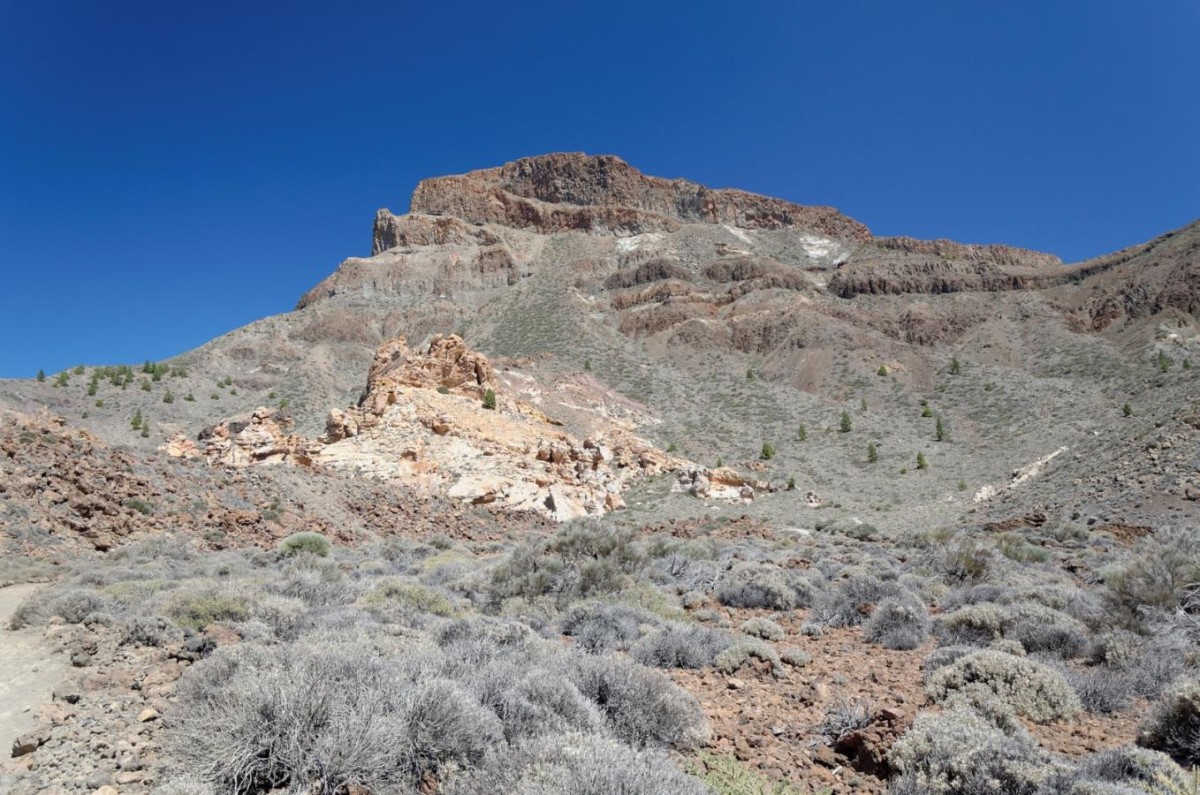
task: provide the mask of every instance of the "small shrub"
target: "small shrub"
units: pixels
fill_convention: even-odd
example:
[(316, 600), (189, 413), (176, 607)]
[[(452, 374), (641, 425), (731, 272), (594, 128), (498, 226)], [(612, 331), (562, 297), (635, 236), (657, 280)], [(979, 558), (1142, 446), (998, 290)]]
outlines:
[(1009, 724), (1000, 725), (965, 707), (954, 707), (944, 712), (919, 714), (910, 729), (893, 746), (887, 759), (896, 775), (889, 783), (889, 792), (928, 795), (1035, 795), (1053, 772), (1036, 743), (1022, 727)]
[(151, 502), (137, 498), (128, 498), (122, 502), (123, 506), (144, 515), (152, 515), (154, 512), (154, 506)]
[(840, 432), (845, 433), (849, 433), (852, 429), (852, 423), (849, 413), (843, 410), (840, 421)]
[(807, 787), (797, 787), (784, 782), (772, 781), (733, 756), (721, 756), (702, 752), (688, 766), (688, 770), (710, 788), (714, 795), (809, 795), (810, 791)]
[(483, 408), (489, 410), (495, 410), (497, 406), (497, 400), (495, 392), (490, 388), (485, 390), (482, 403)]
[(777, 567), (759, 563), (743, 563), (737, 565), (724, 576), (718, 586), (716, 595), (719, 602), (726, 606), (744, 608), (760, 608), (776, 610), (789, 610), (801, 606), (803, 593), (790, 582), (785, 571)]
[(991, 566), (992, 550), (971, 538), (961, 538), (942, 555), (941, 566), (947, 581), (963, 583), (980, 581), (985, 578)]
[(995, 651), (984, 650), (966, 656), (936, 671), (928, 679), (925, 692), (938, 703), (953, 703), (963, 698), (968, 703), (981, 703), (996, 699), (1000, 705), (1036, 722), (1043, 723), (1068, 718), (1078, 713), (1081, 708), (1080, 701), (1061, 674), (1052, 668), (1027, 658), (1021, 658)]
[(737, 671), (752, 658), (756, 658), (770, 664), (775, 675), (782, 675), (783, 671), (779, 654), (769, 645), (760, 640), (754, 639), (750, 639), (733, 644), (716, 656), (714, 665), (719, 671), (726, 674), (731, 674)]
[(615, 735), (636, 748), (693, 748), (708, 737), (708, 727), (696, 699), (673, 683), (659, 671), (648, 669), (636, 663), (610, 656), (578, 656), (576, 667), (569, 674), (571, 680), (583, 695), (598, 706)]
[(1118, 612), (1126, 624), (1135, 629), (1141, 628), (1143, 615), (1146, 609), (1175, 610), (1187, 595), (1189, 587), (1200, 581), (1200, 533), (1188, 529), (1165, 528), (1152, 535), (1139, 539), (1124, 565), (1107, 573), (1106, 580), (1108, 601)]
[(764, 460), (770, 460), (774, 458), (775, 454), (775, 449), (770, 443), (764, 442), (761, 449), (760, 458)]
[(887, 367), (882, 363), (877, 370), (877, 375), (883, 377), (887, 376), (888, 372)]
[(931, 622), (929, 614), (924, 604), (914, 596), (906, 595), (887, 599), (878, 604), (864, 627), (864, 639), (893, 650), (909, 650), (917, 648), (929, 637)]
[(719, 654), (732, 645), (734, 641), (727, 632), (696, 625), (677, 622), (672, 622), (660, 630), (651, 632), (635, 644), (631, 650), (631, 657), (644, 665), (659, 668), (702, 668), (714, 665)]
[(1194, 775), (1188, 775), (1165, 754), (1134, 746), (1124, 746), (1098, 752), (1082, 759), (1074, 770), (1067, 771), (1048, 783), (1047, 791), (1086, 795), (1118, 795), (1125, 792), (1153, 795), (1196, 795)]
[(82, 623), (93, 615), (102, 614), (114, 608), (114, 602), (89, 589), (81, 588), (73, 588), (62, 591), (52, 592), (48, 597), (38, 592), (20, 603), (10, 619), (10, 628), (16, 629), (43, 624), (52, 617), (57, 616), (72, 624)]
[(277, 548), (278, 552), (285, 556), (293, 556), (306, 553), (322, 557), (327, 556), (331, 550), (332, 546), (330, 541), (320, 533), (309, 531), (301, 531), (285, 538), (280, 541)]
[(1079, 671), (1066, 671), (1066, 679), (1078, 697), (1084, 709), (1089, 712), (1107, 714), (1124, 710), (1130, 705), (1134, 692), (1134, 684), (1127, 673), (1110, 669), (1095, 668)]
[(809, 664), (812, 660), (811, 655), (798, 648), (792, 647), (785, 647), (778, 652), (781, 662), (793, 667), (800, 668)]
[(786, 638), (786, 632), (780, 624), (763, 617), (755, 617), (744, 622), (740, 628), (743, 633), (766, 640), (780, 641)]
[(922, 452), (918, 452), (916, 459), (916, 468), (919, 470), (924, 470), (928, 468), (928, 464), (927, 460)]
[(1132, 405), (1127, 401), (1122, 407), (1122, 413), (1124, 417), (1128, 417), (1132, 416), (1133, 412)]
[(961, 364), (957, 357), (952, 357), (949, 367), (949, 373), (956, 376), (961, 374), (962, 370)]
[(610, 793), (625, 795), (707, 795), (704, 785), (699, 781), (682, 773), (665, 753), (651, 749), (637, 751), (611, 739), (592, 734), (570, 734), (525, 740), (512, 747), (496, 747), (478, 769), (466, 772), (453, 780), (445, 791), (447, 795), (494, 795), (499, 792), (520, 795), (600, 795)]
[(849, 735), (870, 725), (872, 717), (872, 712), (869, 702), (863, 699), (851, 699), (840, 693), (827, 707), (824, 718), (817, 731), (828, 745), (838, 744)]
[(395, 610), (402, 612), (426, 613), (443, 617), (454, 617), (458, 612), (444, 594), (416, 583), (394, 580), (385, 582), (375, 587), (363, 597), (362, 603), (368, 607)]
[(867, 451), (867, 463), (877, 463), (878, 459), (878, 452), (875, 444), (872, 442), (868, 444)]
[(1182, 766), (1191, 767), (1200, 765), (1200, 682), (1193, 680), (1182, 683), (1163, 696), (1141, 727), (1137, 741), (1139, 745), (1165, 753)]
[(807, 433), (806, 428), (804, 424), (800, 424), (798, 427), (796, 437), (796, 441), (801, 442), (806, 441), (807, 437)]
[(239, 596), (222, 593), (214, 589), (178, 592), (168, 601), (164, 612), (180, 627), (196, 630), (201, 630), (213, 623), (227, 623), (247, 620), (250, 616), (250, 605), (247, 600)]
[(124, 633), (121, 643), (141, 646), (160, 647), (177, 640), (182, 636), (179, 630), (166, 617), (154, 615), (152, 616), (133, 616), (125, 622)]
[(597, 602), (590, 602), (572, 607), (560, 629), (564, 635), (574, 638), (577, 645), (586, 651), (594, 653), (613, 651), (627, 651), (642, 635), (643, 627), (657, 625), (660, 619), (646, 611), (622, 605), (614, 605)]
[(946, 440), (947, 435), (943, 421), (940, 415), (936, 419), (935, 436), (936, 441), (941, 442)]

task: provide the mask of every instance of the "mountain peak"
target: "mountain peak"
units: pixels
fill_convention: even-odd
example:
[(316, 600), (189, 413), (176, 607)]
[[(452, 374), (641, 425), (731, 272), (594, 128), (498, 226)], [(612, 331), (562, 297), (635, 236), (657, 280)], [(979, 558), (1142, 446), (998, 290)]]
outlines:
[(412, 214), (451, 216), (475, 223), (491, 223), (546, 232), (577, 230), (624, 235), (653, 231), (673, 231), (688, 223), (723, 224), (744, 229), (797, 228), (840, 240), (868, 240), (871, 236), (866, 226), (829, 207), (804, 206), (735, 189), (712, 189), (688, 180), (648, 176), (616, 156), (578, 153), (553, 153), (525, 158), (497, 167), (424, 180), (417, 187), (410, 202)]

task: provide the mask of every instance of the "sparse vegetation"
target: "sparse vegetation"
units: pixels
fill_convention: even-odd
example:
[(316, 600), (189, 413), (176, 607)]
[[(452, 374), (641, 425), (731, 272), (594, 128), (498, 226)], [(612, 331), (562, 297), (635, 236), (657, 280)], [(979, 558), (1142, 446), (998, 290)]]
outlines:
[(495, 410), (497, 405), (495, 392), (490, 388), (485, 390), (482, 403), (483, 408), (489, 410)]
[(290, 535), (279, 542), (278, 550), (282, 555), (291, 556), (302, 554), (309, 554), (321, 557), (327, 556), (332, 548), (332, 544), (325, 536), (320, 533), (309, 531), (303, 531)]

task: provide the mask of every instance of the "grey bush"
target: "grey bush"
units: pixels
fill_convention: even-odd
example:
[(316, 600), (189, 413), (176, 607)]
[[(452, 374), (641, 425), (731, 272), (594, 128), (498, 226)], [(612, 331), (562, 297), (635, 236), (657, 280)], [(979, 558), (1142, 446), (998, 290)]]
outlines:
[(525, 741), (512, 749), (499, 749), (488, 757), (481, 768), (456, 779), (447, 790), (447, 795), (578, 795), (706, 795), (707, 789), (697, 780), (680, 772), (663, 752), (652, 750), (635, 751), (610, 739), (594, 735), (576, 734), (566, 736)]
[(574, 638), (579, 647), (590, 652), (602, 652), (616, 650), (626, 651), (641, 637), (643, 628), (657, 626), (662, 620), (647, 611), (622, 605), (615, 605), (596, 602), (590, 602), (574, 606), (563, 621), (561, 629), (563, 634)]
[[(383, 661), (364, 648), (318, 651), (294, 646), (284, 649), (244, 645), (220, 650), (188, 671), (178, 686), (178, 700), (168, 717), (167, 749), (186, 771), (224, 791), (238, 795), (313, 780), (329, 791), (354, 783), (371, 787), (414, 783), (418, 751), (405, 741), (410, 737), (404, 714), (404, 687)], [(475, 731), (480, 745), (493, 740), (485, 719)]]
[(933, 650), (922, 662), (922, 669), (927, 679), (932, 672), (952, 664), (961, 658), (980, 650), (978, 646), (962, 645), (952, 645), (948, 646), (941, 646)]
[(1099, 667), (1082, 670), (1068, 670), (1065, 675), (1068, 682), (1078, 697), (1084, 709), (1090, 712), (1106, 714), (1123, 710), (1129, 706), (1136, 691), (1136, 683), (1128, 671)]
[(287, 556), (293, 556), (307, 553), (321, 557), (327, 556), (331, 550), (332, 544), (325, 536), (318, 532), (302, 531), (291, 535), (281, 540), (277, 548), (280, 554)]
[(822, 627), (845, 627), (860, 625), (874, 605), (882, 600), (900, 596), (903, 591), (898, 584), (881, 580), (871, 575), (857, 575), (844, 580), (835, 588), (824, 591), (814, 601), (807, 623)]
[(743, 622), (740, 628), (743, 633), (766, 640), (779, 641), (786, 638), (787, 633), (779, 624), (764, 617), (755, 617)]
[(569, 674), (572, 681), (584, 695), (601, 709), (609, 726), (616, 736), (637, 748), (653, 747), (683, 749), (695, 746), (708, 737), (707, 725), (696, 699), (657, 671), (645, 668), (635, 663), (612, 656), (578, 656), (576, 666)]
[(888, 792), (921, 793), (925, 795), (1036, 795), (1042, 784), (1055, 772), (1032, 738), (1018, 725), (999, 726), (971, 709), (959, 705), (941, 713), (921, 713), (908, 732), (893, 745), (888, 758), (896, 775), (890, 783)]
[(628, 586), (635, 575), (645, 567), (645, 555), (634, 541), (632, 531), (610, 527), (596, 519), (588, 518), (569, 522), (549, 538), (524, 544), (513, 551), (505, 561), (493, 569), (488, 588), (488, 598), (493, 607), (512, 597), (551, 597), (562, 608), (575, 601), (619, 592)]
[(182, 632), (165, 617), (158, 615), (138, 615), (126, 619), (124, 626), (124, 633), (121, 643), (128, 644), (158, 647), (182, 638)]
[(1192, 680), (1179, 684), (1163, 695), (1141, 727), (1137, 741), (1139, 745), (1165, 753), (1180, 765), (1187, 767), (1200, 766), (1200, 682)]
[(888, 598), (878, 604), (864, 628), (864, 638), (870, 642), (879, 644), (889, 649), (908, 650), (917, 648), (929, 637), (931, 622), (928, 610), (922, 602), (910, 593), (902, 596)]
[(933, 672), (927, 679), (926, 693), (939, 703), (952, 703), (965, 699), (967, 703), (984, 703), (992, 701), (1036, 722), (1047, 722), (1073, 716), (1080, 711), (1081, 705), (1078, 698), (1059, 672), (1048, 666), (1031, 660), (989, 650), (982, 650), (966, 656)]
[(1191, 778), (1164, 753), (1131, 746), (1124, 746), (1099, 752), (1081, 760), (1073, 770), (1065, 771), (1047, 784), (1046, 792), (1068, 792), (1072, 795), (1088, 795), (1123, 791), (1115, 788), (1129, 786), (1128, 791), (1145, 795), (1149, 792), (1169, 791), (1172, 786), (1178, 792), (1191, 792)]
[(91, 590), (83, 588), (70, 588), (63, 591), (52, 593), (48, 598), (39, 593), (26, 599), (18, 606), (10, 620), (10, 628), (17, 629), (43, 623), (52, 617), (59, 616), (69, 623), (76, 624), (81, 623), (94, 614), (107, 612), (118, 608), (117, 603)]
[(802, 606), (800, 597), (804, 592), (798, 593), (783, 570), (775, 566), (762, 563), (742, 563), (733, 567), (722, 579), (717, 589), (717, 598), (723, 605), (741, 608), (757, 608), (777, 610), (788, 610)]
[(1200, 581), (1200, 534), (1193, 529), (1177, 528), (1162, 528), (1153, 534), (1140, 538), (1123, 565), (1108, 573), (1106, 580), (1108, 600), (1129, 627), (1138, 628), (1142, 626), (1142, 615), (1145, 609), (1174, 610), (1185, 596), (1189, 587)]
[(631, 656), (642, 664), (658, 668), (701, 668), (713, 665), (718, 655), (734, 643), (729, 633), (698, 625), (671, 621), (661, 629), (651, 633), (635, 644), (631, 651)]
[(1012, 604), (1000, 604), (985, 602), (969, 604), (939, 616), (935, 624), (935, 631), (942, 643), (949, 645), (986, 645), (998, 639), (1017, 640), (1030, 653), (1038, 652), (1066, 658), (1085, 656), (1092, 645), (1087, 630), (1081, 622), (1055, 609), (1033, 602), (1020, 602)]
[(756, 658), (770, 664), (775, 675), (782, 675), (783, 671), (781, 658), (777, 652), (768, 644), (758, 639), (748, 638), (745, 640), (737, 642), (720, 652), (716, 657), (714, 663), (717, 669), (723, 673), (730, 674), (736, 672), (752, 658)]

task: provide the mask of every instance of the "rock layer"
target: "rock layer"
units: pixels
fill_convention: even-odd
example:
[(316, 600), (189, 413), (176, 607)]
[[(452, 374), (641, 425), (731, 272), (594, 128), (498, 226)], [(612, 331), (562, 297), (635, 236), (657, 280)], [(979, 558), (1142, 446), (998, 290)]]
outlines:
[[(449, 216), (475, 223), (490, 223), (519, 228), (532, 228), (545, 233), (574, 230), (630, 235), (653, 231), (673, 231), (686, 223), (726, 224), (743, 229), (799, 228), (836, 239), (865, 241), (871, 237), (867, 227), (830, 207), (810, 207), (734, 189), (710, 189), (692, 181), (647, 176), (615, 156), (590, 156), (580, 153), (557, 153), (518, 160), (500, 167), (422, 181), (413, 194), (409, 211), (415, 215)], [(381, 213), (376, 219), (374, 251), (382, 251), (399, 241), (398, 223), (390, 213)]]

